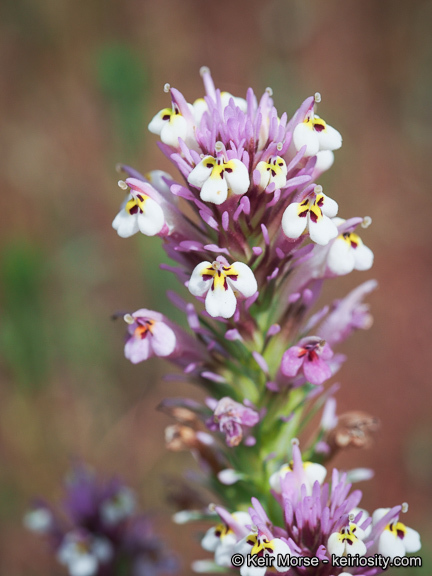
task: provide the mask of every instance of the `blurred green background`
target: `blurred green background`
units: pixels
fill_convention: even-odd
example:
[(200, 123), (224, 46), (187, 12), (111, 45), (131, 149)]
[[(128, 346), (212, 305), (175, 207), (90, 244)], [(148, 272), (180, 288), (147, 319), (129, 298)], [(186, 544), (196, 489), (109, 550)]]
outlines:
[(278, 110), (292, 114), (304, 98), (318, 90), (323, 95), (319, 113), (345, 136), (331, 172), (322, 179), (325, 191), (339, 202), (341, 217), (371, 215), (374, 225), (361, 235), (377, 256), (372, 273), (357, 273), (330, 284), (326, 297), (339, 297), (360, 282), (374, 276), (381, 288), (370, 299), (376, 322), (369, 332), (355, 335), (343, 348), (350, 358), (340, 374), (339, 411), (360, 408), (380, 418), (382, 426), (372, 451), (341, 454), (336, 463), (340, 467), (371, 466), (377, 471), (374, 481), (362, 485), (367, 509), (409, 501), (407, 524), (422, 531), (425, 568), (415, 570), (415, 574), (431, 574), (430, 523), (432, 473), (431, 440), (432, 436), (430, 366), (432, 268), (431, 232), (432, 194), (430, 162), (432, 63), (432, 2), (416, 0), (217, 0), (84, 0), (2, 0), (0, 7), (0, 156), (1, 160), (0, 233), (0, 573), (10, 576), (34, 576), (62, 573), (39, 540), (23, 530), (21, 519), (30, 498), (37, 493), (55, 499), (61, 495), (60, 483), (73, 457), (81, 457), (105, 473), (119, 473), (138, 490), (142, 506), (157, 512), (156, 524), (174, 549), (185, 554), (183, 574), (190, 574), (189, 561), (207, 556), (196, 543), (196, 528), (178, 530), (171, 526), (165, 497), (166, 479), (193, 464), (190, 455), (163, 452), (163, 432), (170, 419), (154, 410), (162, 397), (198, 394), (185, 384), (161, 381), (165, 366), (154, 360), (134, 368), (122, 357), (124, 323), (111, 321), (112, 313), (144, 307), (173, 311), (163, 293), (175, 285), (172, 275), (157, 269), (163, 254), (158, 239), (117, 237), (110, 225), (123, 196), (117, 187), (116, 162), (128, 163), (143, 172), (158, 168), (171, 170), (145, 127), (152, 116), (169, 102), (161, 87), (168, 81), (192, 101), (203, 93), (198, 67), (208, 64), (218, 86), (242, 97), (250, 84), (258, 94), (271, 85)]

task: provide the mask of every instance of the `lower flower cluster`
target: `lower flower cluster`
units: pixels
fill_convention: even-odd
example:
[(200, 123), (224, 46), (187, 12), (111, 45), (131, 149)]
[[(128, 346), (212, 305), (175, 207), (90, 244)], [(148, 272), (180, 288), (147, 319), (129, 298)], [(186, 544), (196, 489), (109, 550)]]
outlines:
[(166, 550), (162, 541), (154, 534), (150, 518), (141, 514), (137, 514), (135, 496), (131, 489), (115, 479), (105, 482), (98, 479), (92, 471), (81, 465), (74, 469), (67, 481), (65, 498), (61, 510), (56, 510), (49, 504), (42, 501), (36, 502), (24, 518), (24, 524), (29, 530), (45, 536), (49, 541), (56, 555), (58, 562), (66, 568), (70, 576), (113, 576), (119, 574), (127, 574), (133, 576), (158, 576), (177, 572), (178, 564), (175, 556)]
[[(400, 514), (408, 509), (406, 504), (389, 508), (380, 508), (370, 516), (366, 511), (358, 507), (362, 496), (359, 490), (352, 491), (346, 474), (333, 469), (331, 481), (325, 484), (326, 469), (321, 465), (302, 461), (298, 443), (293, 442), (292, 461), (274, 474), (271, 480), (272, 493), (278, 507), (280, 526), (272, 522), (258, 498), (252, 498), (252, 505), (247, 512), (241, 511), (230, 513), (222, 507), (214, 507), (221, 522), (208, 530), (202, 541), (203, 548), (214, 553), (214, 564), (196, 563), (195, 567), (198, 571), (211, 570), (218, 567), (229, 568), (240, 567), (240, 576), (264, 576), (269, 566), (278, 572), (293, 575), (310, 575), (309, 567), (314, 566), (314, 576), (335, 576), (346, 574), (369, 576), (383, 572), (396, 557), (403, 557), (420, 549), (420, 538), (418, 532), (408, 527), (399, 520)], [(360, 562), (348, 573), (340, 566), (353, 564), (338, 562), (339, 557), (358, 557), (374, 557), (370, 562)], [(268, 556), (270, 561), (257, 561)], [(294, 559), (287, 563), (287, 555)], [(275, 503), (268, 503), (273, 509)]]

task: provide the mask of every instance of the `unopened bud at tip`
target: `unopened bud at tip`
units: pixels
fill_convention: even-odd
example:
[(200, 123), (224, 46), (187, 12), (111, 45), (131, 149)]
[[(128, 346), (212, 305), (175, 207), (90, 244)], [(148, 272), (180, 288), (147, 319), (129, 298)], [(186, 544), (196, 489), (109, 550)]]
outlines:
[(118, 186), (123, 190), (127, 190), (128, 188), (128, 187), (125, 181), (121, 180), (118, 181)]
[(171, 88), (170, 84), (169, 83), (165, 83), (164, 87), (163, 88), (163, 89), (165, 93), (169, 93)]
[(222, 142), (221, 141), (217, 141), (219, 142), (216, 142), (215, 146), (215, 150), (216, 152), (220, 152), (222, 151), (224, 147)]
[(323, 189), (321, 185), (316, 185), (318, 186), (315, 186), (314, 190), (315, 194), (321, 194), (323, 191)]
[(299, 440), (297, 438), (293, 438), (291, 441), (292, 446), (299, 446), (300, 444)]
[(127, 324), (132, 324), (136, 321), (135, 320), (131, 314), (125, 314), (123, 318), (124, 320)]
[(206, 66), (202, 66), (199, 72), (202, 77), (207, 74), (210, 74), (210, 69)]
[(355, 515), (352, 513), (351, 512), (348, 516), (349, 522), (353, 522), (354, 521)]
[(402, 503), (402, 507), (401, 511), (404, 513), (408, 512), (409, 506), (407, 502), (403, 502), (405, 503)]
[(274, 95), (273, 94), (273, 89), (271, 87), (267, 87), (265, 90), (266, 93), (270, 96)]
[(277, 145), (277, 150), (280, 151), (281, 151), (283, 147), (283, 143), (281, 142), (280, 141)]
[(214, 503), (210, 503), (208, 506), (208, 510), (211, 512), (214, 512), (216, 508), (216, 505)]
[(314, 96), (314, 99), (315, 103), (320, 103), (321, 101), (321, 94), (318, 92), (316, 92)]

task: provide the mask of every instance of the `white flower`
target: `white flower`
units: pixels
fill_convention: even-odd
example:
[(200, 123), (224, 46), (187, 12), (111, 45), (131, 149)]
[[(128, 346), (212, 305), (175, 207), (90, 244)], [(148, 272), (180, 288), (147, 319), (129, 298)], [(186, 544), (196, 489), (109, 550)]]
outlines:
[(261, 177), (259, 187), (263, 191), (270, 183), (274, 183), (276, 188), (279, 189), (286, 185), (287, 167), (284, 159), (278, 156), (275, 156), (270, 158), (268, 162), (260, 161), (256, 167), (259, 172)]
[(132, 190), (122, 205), (120, 211), (115, 218), (112, 225), (120, 237), (125, 238), (132, 236), (139, 231), (148, 236), (153, 236), (161, 232), (164, 226), (165, 222), (164, 212), (157, 202), (144, 193), (138, 193)]
[[(177, 105), (173, 104), (172, 108), (166, 108), (157, 113), (150, 122), (148, 126), (149, 131), (160, 136), (161, 140), (164, 144), (178, 148), (179, 146), (178, 138), (186, 139), (188, 135), (188, 124), (186, 120), (182, 115)], [(194, 109), (189, 105), (191, 111)]]
[(135, 510), (136, 503), (134, 494), (128, 487), (121, 487), (115, 495), (102, 503), (100, 512), (103, 521), (105, 525), (113, 526), (131, 516)]
[(338, 275), (344, 275), (353, 271), (354, 269), (362, 271), (369, 270), (372, 266), (374, 258), (373, 252), (366, 246), (358, 235), (353, 232), (345, 232), (337, 237), (332, 244), (329, 250), (327, 258), (327, 265), (331, 272)]
[(113, 552), (112, 546), (108, 540), (104, 538), (95, 538), (76, 532), (70, 532), (65, 535), (57, 553), (57, 557), (60, 563), (68, 567), (70, 576), (93, 576), (98, 572), (99, 564), (108, 562), (112, 557)]
[[(264, 535), (260, 533), (252, 533), (245, 537), (235, 546), (234, 551), (246, 557), (256, 555), (263, 556), (267, 556), (271, 555), (274, 559), (273, 568), (280, 572), (286, 572), (286, 566), (282, 566), (278, 564), (279, 555), (285, 556), (292, 553), (287, 543), (278, 538), (270, 540)], [(264, 576), (268, 568), (264, 567), (248, 566), (246, 561), (240, 569), (240, 576)]]
[(211, 156), (206, 156), (192, 171), (188, 177), (189, 184), (201, 190), (200, 195), (201, 199), (216, 204), (221, 204), (227, 199), (229, 190), (236, 195), (241, 195), (246, 193), (249, 187), (250, 182), (248, 170), (241, 160), (235, 159), (225, 161), (220, 157), (216, 159)]
[(327, 547), (329, 553), (338, 556), (357, 555), (361, 556), (365, 555), (367, 550), (366, 546), (362, 540), (365, 536), (365, 532), (354, 523), (350, 522), (347, 526), (342, 527), (340, 531), (331, 534), (328, 540)]
[[(386, 526), (378, 539), (378, 553), (393, 560), (396, 557), (402, 557), (409, 553), (417, 552), (421, 547), (420, 536), (418, 532), (406, 526), (396, 517), (393, 521)], [(389, 508), (380, 508), (375, 511), (372, 516), (373, 525), (377, 524), (389, 511)]]
[(324, 172), (330, 169), (334, 162), (334, 153), (329, 150), (321, 150), (316, 155), (316, 162), (313, 174), (312, 179), (315, 180)]
[(269, 482), (272, 489), (279, 494), (281, 493), (281, 480), (285, 478), (288, 474), (292, 476), (293, 482), (297, 482), (299, 490), (303, 483), (306, 487), (306, 494), (311, 496), (314, 483), (318, 481), (320, 485), (324, 482), (327, 472), (325, 467), (317, 463), (309, 462), (302, 462), (303, 470), (303, 474), (294, 473), (293, 464), (285, 464), (276, 472), (271, 475)]
[[(206, 550), (211, 552), (215, 552), (215, 562), (220, 566), (231, 567), (231, 557), (234, 551), (234, 548), (237, 543), (238, 539), (233, 530), (227, 524), (221, 523), (214, 527), (210, 528), (206, 533), (200, 545)], [(244, 527), (252, 523), (251, 519), (248, 513), (244, 512), (236, 512), (231, 515), (235, 522)]]
[(225, 264), (221, 260), (217, 260), (212, 263), (208, 262), (202, 262), (196, 266), (192, 273), (188, 287), (189, 291), (195, 296), (204, 296), (206, 293), (205, 306), (206, 310), (211, 317), (218, 317), (229, 318), (233, 316), (236, 309), (237, 302), (235, 293), (239, 293), (246, 298), (252, 296), (257, 290), (257, 283), (254, 275), (252, 271), (246, 264), (239, 262), (235, 262), (231, 265)]
[(32, 510), (25, 514), (23, 521), (25, 527), (29, 530), (36, 533), (40, 534), (44, 534), (48, 532), (51, 528), (53, 524), (53, 517), (51, 511), (44, 507), (40, 507)]
[(311, 110), (307, 115), (304, 121), (298, 124), (295, 128), (293, 134), (293, 141), (297, 151), (306, 146), (305, 156), (313, 156), (322, 151), (332, 151), (340, 148), (342, 144), (342, 138), (340, 133), (328, 124)]
[(285, 211), (282, 218), (282, 228), (284, 233), (288, 238), (295, 239), (299, 238), (307, 227), (311, 239), (318, 244), (325, 245), (331, 240), (338, 236), (338, 232), (336, 224), (330, 219), (337, 215), (338, 207), (336, 202), (322, 193), (318, 192), (299, 203), (295, 202), (289, 205)]

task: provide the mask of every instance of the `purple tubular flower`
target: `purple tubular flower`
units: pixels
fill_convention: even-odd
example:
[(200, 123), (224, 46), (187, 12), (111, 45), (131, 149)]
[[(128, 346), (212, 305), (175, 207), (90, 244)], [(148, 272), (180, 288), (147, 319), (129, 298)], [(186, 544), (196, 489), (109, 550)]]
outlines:
[(178, 572), (178, 563), (174, 556), (166, 550), (160, 539), (155, 535), (149, 518), (136, 513), (136, 503), (133, 491), (116, 479), (105, 481), (98, 478), (92, 470), (81, 464), (75, 467), (66, 482), (66, 493), (60, 513), (45, 504), (37, 504), (24, 518), (25, 526), (32, 531), (48, 537), (58, 561), (67, 568), (70, 576), (99, 576), (117, 573), (120, 561), (126, 573), (135, 576), (155, 576)]
[(296, 377), (301, 369), (306, 380), (315, 385), (320, 385), (332, 376), (332, 370), (327, 362), (333, 357), (333, 352), (330, 347), (325, 341), (318, 337), (307, 337), (299, 341), (298, 345), (289, 348), (283, 355), (281, 365), (281, 371), (284, 376), (291, 378)]
[(337, 344), (345, 340), (354, 330), (371, 328), (372, 322), (372, 317), (369, 311), (369, 306), (363, 302), (364, 297), (376, 289), (378, 284), (375, 280), (369, 280), (356, 288), (347, 295), (344, 299), (334, 302), (333, 308), (317, 330), (318, 335), (332, 345)]
[(209, 425), (210, 429), (218, 429), (225, 434), (227, 446), (234, 447), (239, 445), (248, 429), (254, 426), (258, 423), (260, 418), (258, 413), (254, 410), (243, 405), (235, 401), (228, 397), (223, 397), (217, 404), (214, 410), (213, 418)]

